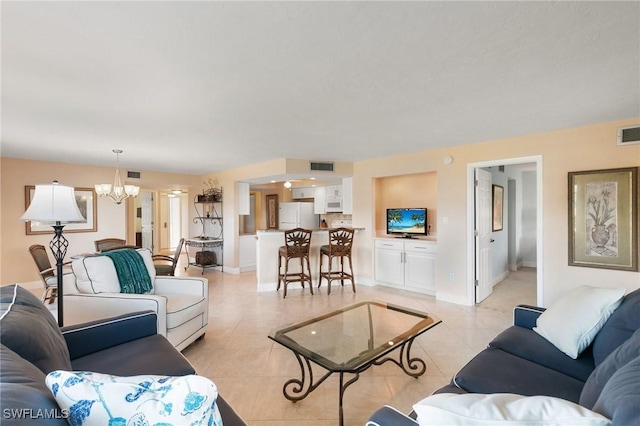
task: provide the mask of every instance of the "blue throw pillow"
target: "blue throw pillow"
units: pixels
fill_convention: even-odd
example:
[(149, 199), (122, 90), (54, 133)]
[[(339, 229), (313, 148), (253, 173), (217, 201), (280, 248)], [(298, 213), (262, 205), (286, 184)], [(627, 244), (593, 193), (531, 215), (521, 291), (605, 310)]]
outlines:
[[(580, 405), (588, 408), (592, 408), (596, 402), (606, 384), (619, 369), (633, 360), (640, 357), (640, 328), (626, 342), (621, 345), (613, 352), (591, 373), (584, 386), (579, 401)], [(640, 382), (640, 377), (637, 378)]]
[(55, 400), (45, 384), (45, 374), (32, 364), (5, 346), (0, 344), (0, 357), (1, 361), (0, 376), (0, 412), (2, 416), (0, 422), (4, 426), (24, 426), (37, 421), (37, 425), (62, 426), (69, 426), (65, 418), (67, 413), (59, 408)]
[(612, 420), (612, 425), (617, 426), (621, 426), (640, 425), (640, 358), (636, 358), (617, 371), (606, 384), (592, 410), (599, 413)]
[(593, 354), (595, 365), (598, 366), (616, 348), (629, 338), (636, 330), (640, 329), (640, 288), (626, 295), (620, 305), (604, 325), (594, 340), (593, 345)]
[(16, 284), (0, 287), (0, 342), (37, 367), (45, 374), (58, 369), (71, 369), (71, 363), (68, 348), (54, 317), (50, 312), (35, 295)]

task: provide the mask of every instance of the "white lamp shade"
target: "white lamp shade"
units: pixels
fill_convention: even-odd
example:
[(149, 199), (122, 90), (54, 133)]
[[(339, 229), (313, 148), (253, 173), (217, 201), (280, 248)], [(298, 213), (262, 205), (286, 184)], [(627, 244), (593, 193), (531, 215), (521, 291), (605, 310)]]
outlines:
[(76, 203), (73, 187), (56, 184), (50, 185), (36, 185), (34, 195), (28, 208), (20, 219), (26, 221), (51, 222), (85, 222), (86, 220), (82, 215)]
[(125, 193), (130, 196), (137, 196), (139, 193), (139, 187), (134, 185), (124, 185)]
[(110, 193), (111, 189), (111, 184), (96, 184), (95, 187), (96, 193), (99, 195), (106, 195)]

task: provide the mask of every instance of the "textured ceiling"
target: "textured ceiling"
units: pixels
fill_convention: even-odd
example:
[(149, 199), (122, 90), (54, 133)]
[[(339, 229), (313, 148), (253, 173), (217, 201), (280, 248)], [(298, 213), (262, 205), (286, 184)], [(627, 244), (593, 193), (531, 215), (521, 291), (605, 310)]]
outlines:
[(170, 2), (1, 2), (2, 35), (1, 156), (104, 165), (114, 165), (113, 147), (124, 150), (121, 160), (124, 168), (202, 174), (280, 158), (353, 161), (640, 116), (640, 2)]

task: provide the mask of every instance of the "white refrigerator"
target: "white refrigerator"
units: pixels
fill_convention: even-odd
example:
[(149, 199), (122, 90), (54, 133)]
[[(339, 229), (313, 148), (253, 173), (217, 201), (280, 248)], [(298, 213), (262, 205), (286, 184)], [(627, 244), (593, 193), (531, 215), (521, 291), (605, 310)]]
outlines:
[(319, 225), (319, 215), (314, 214), (314, 203), (304, 202), (284, 202), (279, 204), (279, 230), (287, 230), (297, 228), (317, 228)]

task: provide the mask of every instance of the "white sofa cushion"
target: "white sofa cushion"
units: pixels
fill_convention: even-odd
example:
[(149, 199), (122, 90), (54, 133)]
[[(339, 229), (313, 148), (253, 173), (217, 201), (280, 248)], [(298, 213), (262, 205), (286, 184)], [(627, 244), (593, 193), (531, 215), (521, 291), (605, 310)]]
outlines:
[(185, 295), (172, 294), (164, 296), (167, 298), (167, 317), (166, 322), (168, 330), (174, 329), (191, 320), (197, 316), (202, 314), (206, 311), (204, 306), (207, 302), (203, 296)]
[(564, 353), (575, 360), (591, 343), (596, 335), (614, 311), (621, 303), (625, 293), (625, 288), (600, 288), (585, 285), (573, 289), (558, 299), (545, 311), (538, 317), (536, 326), (533, 330), (546, 339)]
[[(119, 281), (113, 261), (108, 256), (88, 256), (77, 259), (72, 262), (72, 267), (76, 280), (76, 285), (79, 292), (92, 294), (103, 293), (121, 293)], [(137, 249), (144, 262), (152, 283), (155, 281), (156, 272), (153, 263), (151, 251), (147, 249)]]
[(558, 398), (545, 396), (525, 396), (505, 393), (491, 394), (453, 394), (443, 393), (433, 395), (424, 399), (413, 406), (420, 426), (436, 426), (453, 425), (476, 426), (505, 425), (514, 426), (518, 425), (527, 426), (562, 426), (566, 425), (585, 426), (607, 426), (611, 424), (610, 420), (601, 415), (572, 402)]

